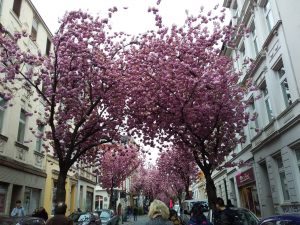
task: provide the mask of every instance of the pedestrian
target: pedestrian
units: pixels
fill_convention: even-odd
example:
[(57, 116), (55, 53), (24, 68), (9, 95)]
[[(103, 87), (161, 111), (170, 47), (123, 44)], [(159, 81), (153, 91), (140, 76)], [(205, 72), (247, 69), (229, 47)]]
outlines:
[(166, 205), (166, 204), (159, 200), (154, 200), (151, 204), (149, 210), (148, 217), (151, 219), (145, 224), (148, 225), (173, 225), (173, 223), (167, 219), (169, 219), (169, 217), (170, 213), (168, 208)]
[(175, 225), (183, 225), (183, 223), (179, 216), (178, 215), (176, 211), (177, 210), (171, 209), (170, 208), (170, 213), (169, 220)]
[(135, 207), (133, 209), (133, 213), (134, 221), (137, 221), (138, 209), (139, 208)]
[(13, 217), (24, 217), (25, 215), (25, 211), (21, 204), (21, 202), (22, 201), (18, 200), (16, 202), (16, 207), (12, 210), (11, 215)]
[(206, 225), (210, 224), (207, 219), (205, 215), (203, 213), (203, 206), (201, 204), (197, 203), (195, 203), (192, 208), (191, 211), (191, 217), (188, 223), (190, 225)]
[(48, 214), (44, 207), (40, 207), (39, 210), (39, 216), (37, 217), (44, 219), (44, 221), (47, 221), (48, 219)]
[(67, 207), (67, 205), (63, 202), (59, 202), (55, 208), (54, 211), (54, 216), (48, 220), (47, 219), (46, 225), (73, 225), (73, 221), (67, 217), (65, 215)]
[(235, 211), (234, 211), (231, 209), (226, 207), (222, 198), (218, 197), (215, 203), (216, 211), (214, 215), (214, 225), (235, 225), (240, 224), (240, 221), (238, 215), (236, 215)]

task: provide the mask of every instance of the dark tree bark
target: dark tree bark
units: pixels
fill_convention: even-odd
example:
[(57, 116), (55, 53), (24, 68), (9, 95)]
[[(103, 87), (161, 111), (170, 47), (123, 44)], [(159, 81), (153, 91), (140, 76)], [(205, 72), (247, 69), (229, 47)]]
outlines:
[(60, 169), (58, 176), (56, 191), (56, 197), (55, 201), (56, 203), (61, 202), (65, 202), (66, 196), (66, 190), (65, 186), (67, 175), (67, 171), (69, 170), (64, 170)]
[(216, 189), (215, 185), (210, 173), (204, 173), (206, 180), (206, 188), (208, 199), (209, 207), (213, 209), (215, 208), (215, 202), (217, 198)]

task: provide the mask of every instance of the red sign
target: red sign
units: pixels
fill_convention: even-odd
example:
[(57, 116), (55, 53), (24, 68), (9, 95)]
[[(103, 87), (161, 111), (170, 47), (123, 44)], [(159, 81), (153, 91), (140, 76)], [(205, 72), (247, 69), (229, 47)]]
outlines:
[(255, 182), (254, 171), (253, 173), (253, 168), (250, 169), (236, 176), (236, 180), (237, 184), (238, 187), (254, 182)]
[(5, 194), (1, 193), (0, 194), (0, 213), (4, 213), (5, 209)]

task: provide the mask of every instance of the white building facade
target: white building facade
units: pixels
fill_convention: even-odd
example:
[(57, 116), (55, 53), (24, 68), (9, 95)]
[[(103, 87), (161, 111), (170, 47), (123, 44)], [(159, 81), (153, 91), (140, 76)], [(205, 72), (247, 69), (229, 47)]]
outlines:
[[(15, 85), (22, 85), (22, 89), (16, 93), (10, 87), (6, 87), (14, 94), (14, 98), (9, 102), (12, 106), (7, 107), (8, 102), (0, 95), (0, 215), (6, 215), (10, 214), (11, 210), (15, 205), (15, 200), (21, 200), (26, 213), (32, 213), (35, 208), (43, 205), (45, 181), (46, 180), (45, 165), (45, 155), (41, 138), (36, 138), (28, 128), (32, 127), (36, 133), (43, 132), (45, 127), (40, 126), (37, 128), (35, 120), (43, 118), (43, 106), (41, 102), (34, 102), (33, 98), (38, 97), (25, 82), (21, 81)], [(51, 39), (52, 35), (33, 5), (30, 0), (0, 0), (0, 23), (8, 32), (12, 34), (16, 31), (26, 30), (31, 36), (19, 43), (24, 50), (29, 49), (33, 52), (39, 51), (43, 54), (49, 54), (51, 46)], [(29, 117), (29, 114), (35, 110), (38, 112)], [(0, 94), (4, 87), (0, 83)]]
[[(300, 1), (295, 0), (241, 0), (224, 0), (223, 5), (232, 11), (232, 25), (244, 23), (250, 31), (248, 38), (241, 37), (236, 39), (238, 48), (234, 49), (225, 48), (223, 53), (232, 57), (235, 61), (234, 65), (235, 69), (244, 71), (239, 81), (243, 82), (250, 77), (259, 89), (253, 93), (249, 94), (247, 98), (250, 102), (248, 109), (250, 113), (258, 113), (258, 117), (245, 128), (247, 138), (246, 142), (235, 149), (229, 161), (237, 162), (242, 161), (247, 162), (246, 166), (227, 169), (215, 174), (214, 178), (218, 194), (225, 199), (230, 199), (234, 205), (248, 208), (257, 215), (263, 217), (274, 214), (300, 212), (300, 97), (300, 62), (300, 44), (299, 40), (300, 34)], [(243, 60), (251, 58), (254, 64), (252, 69), (247, 72), (243, 65)]]

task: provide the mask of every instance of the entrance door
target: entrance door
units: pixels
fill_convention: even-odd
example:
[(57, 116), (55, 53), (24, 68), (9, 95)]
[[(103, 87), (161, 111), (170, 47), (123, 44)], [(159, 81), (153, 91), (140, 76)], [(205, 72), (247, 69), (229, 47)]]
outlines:
[[(17, 200), (21, 200), (22, 202), (22, 186), (20, 185), (13, 185), (12, 193), (11, 198), (10, 213), (15, 206), (15, 203)], [(23, 205), (23, 202), (22, 203)]]
[(261, 216), (261, 214), (259, 204), (258, 197), (255, 185), (250, 186), (244, 187), (241, 190), (242, 201), (243, 207), (247, 208), (248, 209), (254, 213), (259, 217)]

